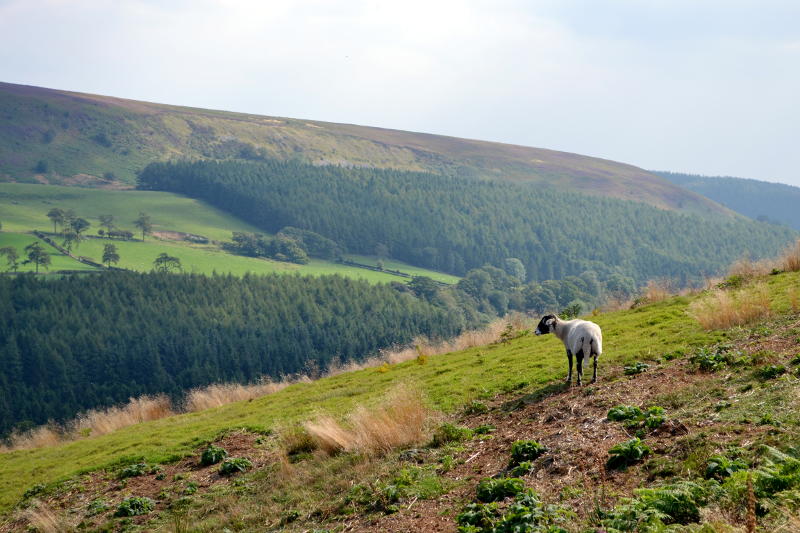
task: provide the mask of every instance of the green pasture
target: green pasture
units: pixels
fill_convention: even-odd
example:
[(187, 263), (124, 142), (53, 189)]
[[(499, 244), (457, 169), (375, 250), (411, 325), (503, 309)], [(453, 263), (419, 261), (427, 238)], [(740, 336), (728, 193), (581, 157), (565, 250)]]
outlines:
[[(412, 266), (401, 262), (390, 259), (383, 259), (384, 269), (400, 271), (415, 276), (426, 276), (437, 281), (449, 284), (456, 284), (460, 279), (459, 277), (440, 272)], [(377, 266), (378, 258), (373, 256), (348, 255), (347, 259), (354, 262), (372, 266)]]
[[(26, 259), (25, 247), (37, 241), (50, 253), (51, 259), (51, 263), (47, 268), (40, 267), (39, 272), (44, 274), (60, 270), (81, 270), (92, 271), (97, 269), (79, 262), (65, 255), (41, 240), (30, 234), (14, 233), (3, 231), (0, 234), (0, 248), (11, 246), (16, 248), (20, 263)], [(35, 268), (33, 264), (24, 265), (20, 264), (17, 272), (34, 272)], [(9, 267), (5, 256), (0, 256), (0, 272), (8, 271)]]
[(32, 184), (0, 183), (0, 220), (6, 230), (25, 231), (35, 229), (52, 231), (52, 224), (45, 214), (53, 208), (73, 209), (77, 215), (89, 221), (93, 226), (87, 231), (93, 235), (100, 229), (98, 215), (113, 214), (118, 227), (136, 233), (136, 227), (132, 224), (142, 210), (151, 216), (155, 231), (175, 231), (202, 235), (212, 240), (229, 240), (233, 231), (257, 232), (256, 228), (203, 202), (175, 194), (159, 192), (126, 190), (107, 190)]
[[(99, 228), (99, 214), (113, 214), (119, 228), (130, 230), (140, 239), (133, 222), (142, 211), (151, 216), (155, 232), (181, 232), (205, 236), (213, 241), (229, 241), (233, 231), (260, 232), (256, 228), (203, 202), (172, 193), (125, 190), (107, 190), (34, 184), (0, 183), (0, 221), (3, 225), (3, 231), (21, 235), (35, 229), (50, 233), (54, 229), (46, 214), (51, 208), (73, 209), (77, 215), (93, 223), (86, 233), (91, 236), (72, 249), (74, 254), (91, 258), (100, 263), (104, 244), (115, 243), (120, 257), (119, 267), (140, 271), (150, 271), (154, 260), (161, 252), (180, 258), (184, 272), (209, 274), (213, 272), (230, 274), (290, 272), (313, 275), (337, 274), (378, 283), (408, 280), (401, 277), (316, 259), (305, 265), (232, 255), (223, 251), (216, 244), (200, 245), (148, 236), (145, 240), (124, 241), (94, 238)], [(417, 275), (424, 275), (449, 283), (458, 282), (457, 277), (415, 267), (387, 259), (385, 267)], [(59, 259), (54, 256), (50, 270), (70, 269), (82, 270), (91, 268), (58, 253)], [(374, 265), (376, 259), (356, 256), (355, 261)], [(36, 239), (32, 234), (26, 245)], [(4, 269), (4, 263), (0, 261), (0, 271)]]
[[(309, 383), (295, 384), (277, 393), (250, 402), (236, 403), (207, 411), (185, 414), (126, 428), (108, 435), (71, 442), (54, 447), (0, 454), (0, 512), (6, 512), (17, 502), (25, 490), (36, 483), (50, 483), (69, 478), (79, 473), (99, 469), (117, 462), (143, 459), (149, 462), (165, 462), (188, 454), (226, 429), (244, 427), (276, 430), (312, 417), (321, 412), (342, 415), (357, 406), (373, 403), (398, 383), (410, 383), (423, 391), (431, 407), (444, 412), (453, 412), (469, 401), (512, 391), (532, 397), (559, 389), (566, 372), (566, 363), (561, 343), (551, 335), (538, 337), (528, 334), (506, 343), (488, 345), (428, 358), (424, 365), (415, 361), (346, 373)], [(601, 314), (592, 317), (604, 330), (604, 352), (600, 362), (600, 378), (634, 361), (652, 361), (677, 350), (688, 352), (698, 347), (723, 340), (729, 332), (705, 332), (687, 313), (687, 307), (695, 297), (683, 296), (629, 310)], [(788, 310), (788, 290), (800, 282), (800, 273), (770, 276), (768, 281), (776, 311)]]
[(164, 253), (180, 258), (184, 273), (229, 273), (235, 275), (297, 272), (312, 275), (338, 274), (354, 278), (362, 278), (374, 282), (386, 282), (404, 279), (386, 274), (315, 259), (306, 265), (300, 265), (261, 258), (244, 257), (224, 252), (214, 245), (191, 245), (187, 243), (156, 239), (149, 237), (144, 241), (123, 241), (93, 238), (84, 241), (72, 252), (101, 262), (104, 245), (111, 243), (116, 246), (121, 260), (116, 266), (142, 272), (150, 271), (153, 267), (153, 262), (159, 254)]

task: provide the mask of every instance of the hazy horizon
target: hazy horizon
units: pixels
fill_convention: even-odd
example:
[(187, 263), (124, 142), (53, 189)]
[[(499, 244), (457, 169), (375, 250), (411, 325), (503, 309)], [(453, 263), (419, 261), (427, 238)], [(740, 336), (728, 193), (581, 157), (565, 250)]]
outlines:
[(169, 104), (390, 128), (540, 147), (616, 160), (648, 169), (716, 176), (731, 176), (800, 185), (800, 152), (794, 148), (794, 133), (800, 114), (795, 102), (800, 84), (800, 31), (795, 25), (800, 7), (790, 2), (688, 2), (585, 1), (388, 3), (360, 1), (341, 4), (320, 1), (284, 2), (131, 0), (109, 3), (96, 0), (0, 0), (0, 70), (2, 81)]

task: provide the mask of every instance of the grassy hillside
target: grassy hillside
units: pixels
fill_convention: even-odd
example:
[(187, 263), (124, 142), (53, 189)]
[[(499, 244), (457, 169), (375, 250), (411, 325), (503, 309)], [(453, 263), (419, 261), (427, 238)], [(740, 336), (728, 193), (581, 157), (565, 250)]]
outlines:
[[(294, 272), (313, 275), (336, 274), (378, 282), (403, 281), (401, 277), (316, 259), (305, 265), (232, 255), (221, 251), (217, 244), (195, 244), (170, 238), (170, 232), (181, 232), (204, 236), (213, 241), (229, 241), (233, 231), (256, 232), (256, 228), (203, 202), (175, 194), (158, 192), (105, 190), (47, 185), (0, 183), (0, 221), (4, 225), (0, 237), (0, 247), (14, 244), (23, 258), (22, 248), (35, 240), (35, 236), (22, 234), (35, 229), (51, 233), (53, 226), (45, 214), (54, 207), (72, 209), (93, 224), (88, 233), (94, 236), (99, 228), (98, 215), (113, 214), (120, 228), (136, 232), (132, 222), (142, 210), (151, 215), (156, 233), (162, 233), (164, 238), (150, 236), (144, 241), (113, 241), (119, 251), (120, 258), (119, 267), (140, 271), (149, 271), (155, 258), (162, 252), (179, 258), (185, 271), (209, 274), (213, 272), (240, 275), (246, 273)], [(458, 277), (392, 262), (385, 267), (415, 275), (426, 275), (446, 283), (457, 283)], [(112, 240), (89, 237), (73, 253), (100, 261), (103, 247)], [(50, 270), (75, 270), (92, 269), (48, 247), (54, 255)], [(354, 255), (352, 261), (373, 265), (374, 259)], [(0, 260), (0, 269), (5, 270), (5, 263)], [(32, 270), (27, 265), (19, 271)]]
[[(20, 264), (25, 260), (26, 256), (25, 247), (34, 242), (40, 242), (51, 256), (51, 263), (47, 268), (43, 267), (39, 268), (40, 273), (46, 273), (51, 271), (72, 270), (77, 270), (93, 271), (98, 270), (91, 266), (81, 263), (51, 247), (35, 237), (34, 235), (4, 231), (0, 233), (0, 248), (11, 246), (16, 249), (19, 260), (19, 266), (16, 272), (33, 272), (36, 270), (34, 264)], [(5, 256), (0, 257), (0, 269), (6, 271), (9, 267)]]
[[(38, 483), (51, 484), (106, 467), (110, 473), (78, 477), (60, 488), (36, 489), (56, 506), (71, 504), (82, 517), (91, 498), (101, 497), (115, 506), (124, 495), (159, 493), (159, 511), (171, 502), (173, 519), (200, 532), (224, 528), (253, 531), (265, 526), (294, 530), (350, 524), (355, 530), (420, 531), (440, 519), (445, 530), (455, 530), (454, 517), (474, 496), (476, 481), (503, 469), (511, 442), (521, 438), (541, 438), (553, 452), (524, 482), (542, 492), (548, 503), (569, 505), (570, 532), (614, 513), (637, 486), (659, 485), (659, 480), (695, 479), (710, 456), (741, 446), (746, 457), (755, 457), (760, 444), (771, 444), (787, 449), (796, 444), (797, 419), (791, 407), (800, 385), (791, 372), (800, 328), (797, 302), (800, 273), (769, 276), (764, 280), (774, 314), (747, 327), (705, 332), (688, 313), (691, 302), (707, 296), (675, 297), (633, 309), (601, 314), (592, 318), (603, 327), (605, 341), (598, 386), (567, 391), (559, 384), (565, 373), (563, 348), (556, 338), (525, 335), (503, 342), (428, 358), (347, 373), (309, 383), (297, 384), (260, 399), (146, 423), (103, 436), (40, 449), (0, 454), (0, 505), (7, 513), (27, 489)], [(296, 465), (279, 459), (293, 425), (324, 412), (339, 417), (356, 407), (374, 404), (399, 382), (419, 387), (429, 407), (449, 414), (450, 419), (472, 427), (487, 423), (498, 427), (494, 438), (457, 436), (429, 448), (418, 449), (411, 460), (393, 453), (378, 461), (365, 461), (357, 454), (298, 456)], [(602, 470), (609, 446), (629, 438), (636, 429), (602, 420), (607, 410), (618, 404), (665, 406), (669, 422), (661, 432), (641, 434), (653, 447), (649, 462), (622, 471)], [(198, 459), (180, 460), (214, 439), (238, 453), (254, 458), (258, 466), (252, 473), (231, 481), (191, 465)], [(121, 484), (113, 474), (121, 465), (140, 462), (164, 463), (169, 476), (157, 483), (150, 475)], [(759, 501), (772, 506), (771, 493), (760, 485), (766, 463), (755, 474)], [(194, 479), (203, 489), (189, 499), (183, 486)], [(148, 524), (148, 530), (173, 521), (167, 517)], [(587, 498), (597, 498), (595, 510), (586, 505)], [(367, 492), (353, 493), (354, 484)], [(298, 511), (287, 520), (286, 510)], [(703, 516), (710, 521), (723, 515)]]
[(786, 225), (800, 231), (800, 187), (751, 179), (731, 177), (714, 177), (667, 172), (654, 172), (680, 186), (703, 195), (731, 209), (754, 219), (763, 220)]
[(703, 197), (676, 186), (651, 173), (626, 164), (563, 152), (497, 143), (353, 125), (196, 109), (25, 86), (0, 82), (0, 176), (14, 180), (98, 186), (116, 186), (134, 183), (135, 173), (152, 161), (180, 158), (257, 158), (262, 156), (301, 160), (316, 164), (354, 165), (440, 172), (538, 183), (543, 187), (572, 190), (645, 202), (660, 207), (702, 213), (728, 214), (727, 210)]

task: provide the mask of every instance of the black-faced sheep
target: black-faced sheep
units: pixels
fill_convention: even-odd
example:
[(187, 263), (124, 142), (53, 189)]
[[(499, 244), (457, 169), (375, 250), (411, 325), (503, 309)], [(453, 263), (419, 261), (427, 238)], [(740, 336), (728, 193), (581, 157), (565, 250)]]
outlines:
[(577, 386), (582, 385), (583, 363), (584, 356), (593, 358), (593, 375), (591, 383), (595, 383), (597, 379), (597, 360), (602, 352), (602, 333), (600, 327), (593, 322), (577, 319), (565, 321), (554, 315), (547, 315), (542, 318), (535, 331), (536, 336), (553, 332), (563, 343), (566, 349), (569, 366), (569, 372), (566, 382), (571, 385), (573, 365), (573, 354), (577, 360)]

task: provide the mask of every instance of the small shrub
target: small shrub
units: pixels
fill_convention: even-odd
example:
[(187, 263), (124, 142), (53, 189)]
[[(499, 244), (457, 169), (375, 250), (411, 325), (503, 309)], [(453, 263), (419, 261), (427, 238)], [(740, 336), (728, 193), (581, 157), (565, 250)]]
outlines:
[(643, 416), (642, 410), (636, 406), (631, 406), (621, 405), (608, 410), (607, 418), (612, 421), (622, 421), (637, 420)]
[(653, 429), (660, 427), (666, 420), (664, 408), (659, 406), (652, 406), (643, 411), (638, 406), (631, 406), (621, 405), (610, 409), (606, 417), (612, 421), (623, 422), (625, 426), (630, 428)]
[(759, 379), (765, 381), (773, 379), (785, 373), (787, 369), (782, 365), (767, 365), (760, 368), (755, 371), (755, 376)]
[(43, 493), (46, 489), (46, 486), (43, 484), (36, 484), (26, 490), (23, 494), (23, 499), (26, 500)]
[(476, 490), (476, 496), (478, 501), (485, 503), (499, 501), (511, 496), (515, 496), (524, 490), (524, 480), (517, 478), (486, 478), (478, 483)]
[(713, 350), (703, 347), (690, 357), (690, 363), (702, 372), (715, 372), (727, 364), (728, 364), (728, 358), (724, 350)]
[(490, 424), (483, 424), (473, 429), (474, 435), (487, 435), (495, 431), (496, 427)]
[(676, 351), (665, 353), (663, 356), (664, 360), (669, 361), (679, 358), (684, 356), (686, 354), (681, 350), (674, 350)]
[(203, 452), (201, 456), (200, 465), (207, 466), (219, 463), (228, 456), (228, 452), (223, 448), (210, 444)]
[(664, 485), (659, 487), (636, 490), (636, 495), (643, 508), (656, 510), (663, 514), (663, 520), (665, 524), (675, 523), (684, 525), (700, 521), (700, 508), (707, 504), (708, 492), (704, 486), (698, 483), (689, 481), (678, 481), (680, 482)]
[(531, 440), (518, 440), (513, 443), (511, 449), (511, 455), (510, 466), (516, 466), (526, 461), (534, 461), (548, 450), (546, 447), (535, 441)]
[(774, 418), (773, 414), (767, 413), (762, 415), (759, 421), (759, 425), (771, 425), (777, 427), (782, 425), (780, 421)]
[(301, 515), (299, 511), (295, 510), (288, 510), (283, 513), (281, 517), (280, 524), (285, 525), (289, 524), (299, 519)]
[(199, 487), (197, 483), (195, 482), (189, 482), (184, 489), (183, 493), (186, 495), (192, 495), (192, 494), (196, 493)]
[(317, 442), (309, 433), (305, 428), (297, 426), (286, 430), (280, 433), (280, 443), (291, 463), (296, 462), (308, 456), (312, 452), (318, 448)]
[(473, 432), (470, 428), (458, 426), (450, 423), (444, 423), (435, 432), (433, 437), (432, 444), (435, 447), (440, 447), (448, 443), (465, 441), (469, 439), (473, 436)]
[(252, 462), (245, 458), (228, 458), (221, 463), (219, 470), (220, 475), (231, 475), (238, 472), (244, 472), (252, 467)]
[[(485, 504), (479, 503), (469, 503), (463, 508), (462, 512), (457, 515), (456, 520), (459, 527), (459, 532), (470, 531), (490, 531), (493, 526), (501, 517), (501, 511), (496, 503), (489, 503)], [(475, 528), (471, 530), (465, 529), (470, 527)]]
[(503, 509), (496, 503), (471, 503), (466, 505), (456, 518), (459, 533), (567, 533), (567, 530), (557, 524), (566, 517), (564, 510), (553, 506), (543, 505), (534, 490), (528, 489), (517, 494), (513, 502)]
[(465, 407), (464, 411), (466, 415), (474, 415), (483, 414), (489, 411), (488, 406), (482, 402), (478, 401), (472, 401)]
[(583, 306), (580, 302), (573, 302), (563, 309), (559, 314), (560, 317), (565, 320), (570, 320), (575, 318), (579, 315), (582, 310)]
[(86, 517), (91, 517), (105, 512), (110, 508), (108, 504), (103, 500), (98, 498), (91, 501), (87, 507)]
[(635, 375), (640, 374), (644, 372), (648, 369), (650, 365), (640, 362), (636, 362), (635, 364), (628, 366), (624, 366), (623, 370), (625, 375)]
[(748, 469), (747, 463), (740, 459), (732, 460), (724, 456), (716, 455), (709, 458), (707, 464), (705, 472), (705, 478), (712, 479), (722, 480), (729, 477), (735, 472)]
[(513, 477), (522, 477), (528, 474), (533, 471), (534, 467), (532, 462), (528, 461), (522, 461), (515, 466), (509, 470), (509, 474)]
[(152, 512), (155, 506), (154, 502), (150, 498), (144, 497), (132, 497), (124, 500), (118, 507), (115, 513), (115, 517), (127, 517), (143, 515)]
[(147, 473), (149, 469), (148, 465), (145, 463), (137, 463), (123, 468), (118, 474), (117, 477), (118, 479), (122, 479), (141, 476)]
[(641, 461), (651, 452), (651, 449), (638, 438), (634, 438), (630, 440), (613, 446), (608, 452), (610, 456), (607, 462), (607, 467), (611, 469), (623, 469), (631, 465)]
[(659, 406), (653, 406), (648, 408), (644, 415), (644, 426), (649, 429), (654, 429), (660, 427), (666, 420), (666, 416), (664, 412), (664, 408)]

